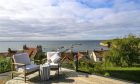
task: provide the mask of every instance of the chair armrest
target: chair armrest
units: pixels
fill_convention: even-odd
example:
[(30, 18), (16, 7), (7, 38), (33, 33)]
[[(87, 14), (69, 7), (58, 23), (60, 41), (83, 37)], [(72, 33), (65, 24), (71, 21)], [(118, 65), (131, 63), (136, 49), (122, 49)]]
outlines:
[(12, 64), (16, 65), (27, 66), (25, 64), (21, 63), (13, 63)]
[(26, 74), (26, 64), (20, 63), (13, 63), (11, 64), (23, 66), (24, 68), (24, 74)]
[(42, 61), (47, 61), (47, 58), (43, 58), (45, 59), (42, 59)]
[(44, 64), (47, 60), (47, 58), (45, 58), (41, 60), (42, 64)]
[(40, 62), (40, 60), (33, 60), (33, 59), (30, 61), (35, 61)]
[(31, 61), (35, 62), (33, 63), (38, 62), (42, 64), (46, 62), (45, 61), (48, 59), (45, 58), (41, 60), (34, 60), (32, 59)]
[(40, 64), (40, 62), (42, 61), (38, 60), (31, 59), (31, 62), (34, 64)]

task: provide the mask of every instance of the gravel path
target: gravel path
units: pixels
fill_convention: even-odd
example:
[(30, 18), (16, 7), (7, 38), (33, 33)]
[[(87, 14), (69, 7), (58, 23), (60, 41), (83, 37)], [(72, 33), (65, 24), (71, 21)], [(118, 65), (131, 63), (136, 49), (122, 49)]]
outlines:
[[(103, 76), (90, 75), (83, 73), (78, 73), (72, 70), (62, 68), (60, 71), (61, 71), (60, 74), (59, 78), (57, 75), (54, 74), (56, 73), (51, 71), (51, 77), (48, 81), (44, 81), (40, 80), (40, 79), (37, 72), (28, 76), (28, 80), (26, 84), (132, 84), (132, 83), (124, 81), (122, 81), (110, 78), (102, 77)], [(13, 79), (6, 82), (6, 84), (25, 84), (24, 82), (24, 78), (23, 80), (22, 75), (18, 77), (16, 77)]]

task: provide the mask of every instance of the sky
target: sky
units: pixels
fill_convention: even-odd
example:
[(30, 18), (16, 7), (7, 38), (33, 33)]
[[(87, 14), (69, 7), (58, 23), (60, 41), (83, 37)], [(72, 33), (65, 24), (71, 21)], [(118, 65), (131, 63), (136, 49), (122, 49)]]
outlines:
[(134, 34), (140, 36), (140, 0), (0, 0), (0, 41), (7, 40), (100, 40), (111, 39), (125, 36), (129, 34)]

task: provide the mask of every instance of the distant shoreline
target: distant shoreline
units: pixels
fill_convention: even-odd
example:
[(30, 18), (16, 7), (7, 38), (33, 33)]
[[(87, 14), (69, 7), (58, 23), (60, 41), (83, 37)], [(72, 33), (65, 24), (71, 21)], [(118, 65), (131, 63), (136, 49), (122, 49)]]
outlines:
[(24, 46), (25, 44), (29, 47), (36, 47), (38, 45), (42, 45), (43, 50), (47, 52), (47, 51), (56, 50), (54, 49), (59, 48), (63, 46), (65, 47), (65, 49), (69, 48), (73, 45), (76, 44), (80, 44), (82, 45), (78, 45), (74, 47), (74, 51), (78, 51), (91, 50), (98, 49), (96, 50), (102, 49), (100, 48), (106, 49), (106, 47), (100, 45), (100, 42), (104, 41), (102, 40), (63, 40), (65, 41), (59, 40), (54, 40), (56, 41), (50, 40), (39, 40), (33, 41), (35, 40), (27, 41), (23, 40), (25, 41), (0, 41), (0, 45), (1, 49), (0, 47), (0, 52), (7, 52), (8, 48), (11, 48), (13, 50), (18, 50), (23, 48), (23, 44)]
[(6, 40), (4, 41), (0, 41), (1, 42), (32, 42), (36, 41), (40, 42), (45, 41), (106, 41), (104, 40), (12, 40), (14, 41), (10, 40)]

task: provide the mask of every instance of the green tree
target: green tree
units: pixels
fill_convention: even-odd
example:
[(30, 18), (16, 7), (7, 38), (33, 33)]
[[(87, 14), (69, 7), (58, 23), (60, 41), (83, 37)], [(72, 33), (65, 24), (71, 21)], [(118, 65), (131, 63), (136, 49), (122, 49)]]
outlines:
[(42, 64), (44, 62), (42, 61), (45, 57), (46, 59), (45, 52), (43, 52), (42, 47), (41, 45), (37, 45), (37, 52), (34, 58), (34, 60), (41, 60), (39, 61), (35, 61), (36, 64)]
[(140, 42), (140, 38), (137, 37), (133, 35), (128, 35), (128, 36), (121, 39), (113, 40), (112, 41), (111, 45), (112, 44), (108, 52), (106, 53), (105, 54), (105, 66), (120, 66), (122, 67), (127, 66), (131, 66), (135, 63), (140, 63), (139, 59), (140, 57), (140, 48), (139, 46)]

